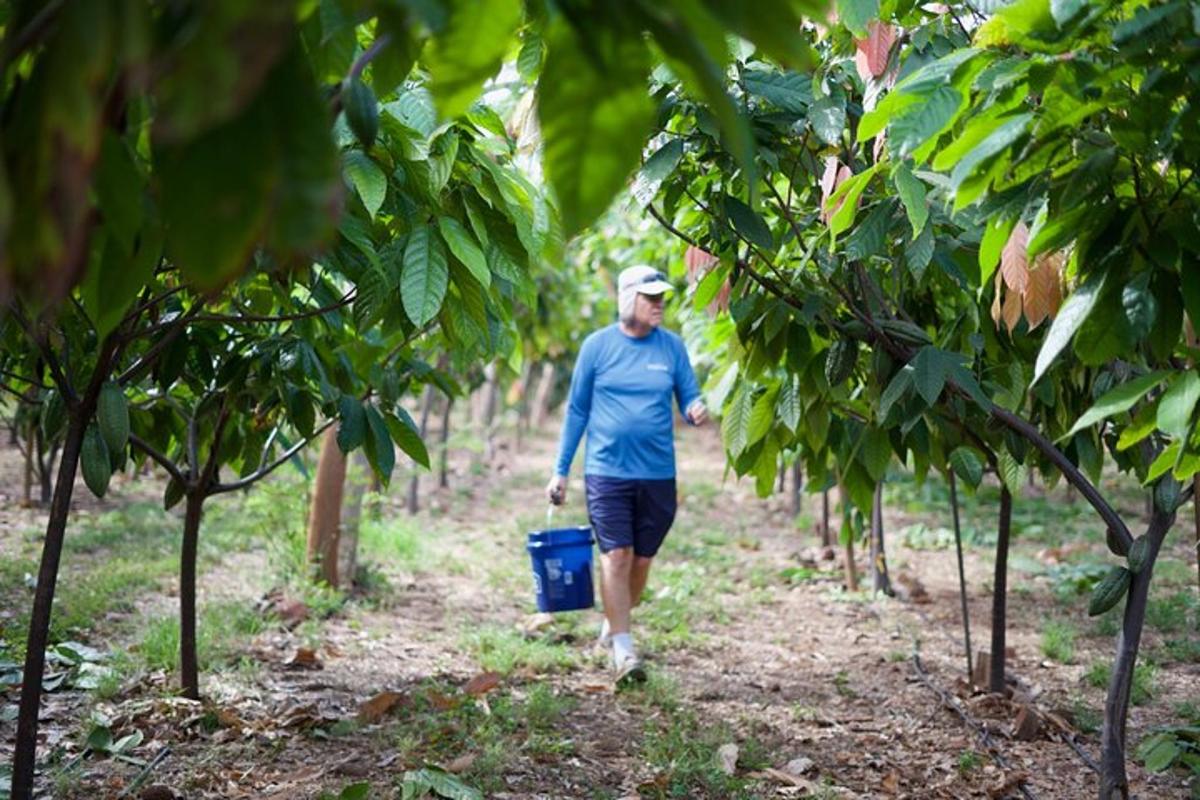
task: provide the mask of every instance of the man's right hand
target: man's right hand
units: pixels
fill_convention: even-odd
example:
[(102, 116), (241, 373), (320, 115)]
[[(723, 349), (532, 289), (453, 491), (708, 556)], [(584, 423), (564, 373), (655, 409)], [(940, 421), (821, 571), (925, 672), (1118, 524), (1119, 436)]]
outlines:
[(550, 503), (554, 505), (561, 505), (565, 502), (567, 487), (567, 478), (564, 476), (553, 476), (545, 489)]

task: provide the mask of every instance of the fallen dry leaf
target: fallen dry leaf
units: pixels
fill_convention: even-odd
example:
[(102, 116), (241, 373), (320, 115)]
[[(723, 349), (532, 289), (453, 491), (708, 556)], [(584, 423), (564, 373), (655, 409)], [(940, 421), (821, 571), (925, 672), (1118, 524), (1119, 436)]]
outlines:
[(289, 667), (311, 669), (318, 669), (323, 666), (322, 662), (316, 651), (311, 648), (299, 647), (283, 662), (285, 666)]
[(392, 691), (383, 691), (359, 705), (358, 719), (364, 723), (371, 724), (378, 722), (391, 710), (402, 703), (407, 699), (405, 694)]
[(489, 671), (474, 676), (464, 687), (464, 691), (468, 694), (474, 696), (481, 696), (495, 689), (500, 683), (502, 676), (499, 672)]
[(719, 747), (717, 753), (718, 766), (726, 775), (733, 776), (736, 772), (736, 767), (739, 754), (739, 746), (735, 743), (728, 743)]
[(445, 770), (453, 774), (457, 774), (465, 771), (473, 765), (478, 756), (476, 753), (466, 753), (454, 759), (445, 766)]

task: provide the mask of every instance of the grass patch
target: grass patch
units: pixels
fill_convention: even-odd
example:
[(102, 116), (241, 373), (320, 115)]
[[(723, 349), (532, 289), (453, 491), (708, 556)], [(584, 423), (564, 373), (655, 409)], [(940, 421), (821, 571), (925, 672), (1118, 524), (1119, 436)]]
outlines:
[(1048, 659), (1063, 664), (1070, 664), (1074, 662), (1076, 639), (1076, 627), (1071, 623), (1064, 620), (1047, 620), (1042, 627), (1040, 648), (1042, 652)]
[(417, 518), (407, 515), (397, 515), (387, 519), (363, 519), (360, 526), (359, 539), (359, 553), (361, 558), (372, 558), (393, 566), (410, 571), (416, 571), (427, 564), (428, 556), (424, 527)]
[(747, 779), (725, 774), (718, 764), (717, 751), (723, 744), (739, 743), (738, 769), (744, 771), (760, 770), (770, 764), (764, 757), (764, 750), (755, 740), (741, 740), (727, 724), (708, 726), (700, 724), (691, 713), (679, 713), (670, 718), (651, 721), (647, 725), (641, 749), (641, 758), (659, 772), (660, 794), (651, 796), (699, 798), (750, 798), (755, 796)]
[(1180, 631), (1188, 627), (1196, 609), (1197, 601), (1193, 591), (1179, 591), (1164, 597), (1150, 599), (1147, 605), (1146, 614), (1146, 624), (1155, 629), (1165, 633), (1172, 633)]
[(464, 645), (472, 654), (482, 669), (507, 674), (518, 668), (528, 668), (537, 673), (543, 673), (574, 670), (580, 665), (580, 657), (577, 651), (567, 645), (553, 642), (548, 636), (528, 640), (519, 632), (511, 629), (492, 626), (483, 628), (465, 637)]
[[(1130, 702), (1134, 705), (1147, 705), (1157, 692), (1156, 682), (1157, 674), (1157, 665), (1152, 662), (1146, 661), (1135, 665), (1130, 694)], [(1088, 684), (1097, 688), (1106, 689), (1111, 679), (1111, 664), (1107, 662), (1094, 662), (1085, 674), (1085, 679)]]
[[(236, 664), (247, 640), (266, 629), (268, 623), (247, 602), (223, 601), (207, 605), (200, 610), (197, 622), (197, 660), (201, 671)], [(138, 659), (146, 669), (174, 671), (179, 668), (180, 632), (178, 616), (159, 616), (149, 620), (143, 625), (141, 638), (135, 647)]]

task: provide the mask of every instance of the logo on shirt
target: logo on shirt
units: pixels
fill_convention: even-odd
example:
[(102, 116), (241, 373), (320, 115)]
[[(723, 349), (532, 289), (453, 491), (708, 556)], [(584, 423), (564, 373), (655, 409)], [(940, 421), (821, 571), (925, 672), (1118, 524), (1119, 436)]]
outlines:
[(665, 372), (671, 371), (668, 365), (656, 362), (648, 362), (645, 366), (646, 369), (654, 371)]

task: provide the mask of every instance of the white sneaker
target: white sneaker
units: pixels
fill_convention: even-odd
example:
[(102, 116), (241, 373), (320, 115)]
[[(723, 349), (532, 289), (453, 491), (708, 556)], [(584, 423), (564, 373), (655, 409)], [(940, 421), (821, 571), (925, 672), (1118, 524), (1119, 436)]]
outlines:
[(613, 658), (614, 682), (618, 687), (625, 686), (635, 683), (644, 683), (647, 679), (647, 674), (644, 665), (636, 655), (628, 654), (621, 659)]

